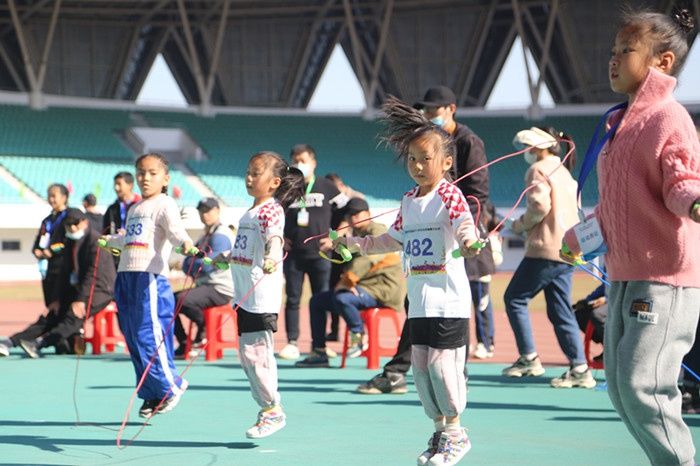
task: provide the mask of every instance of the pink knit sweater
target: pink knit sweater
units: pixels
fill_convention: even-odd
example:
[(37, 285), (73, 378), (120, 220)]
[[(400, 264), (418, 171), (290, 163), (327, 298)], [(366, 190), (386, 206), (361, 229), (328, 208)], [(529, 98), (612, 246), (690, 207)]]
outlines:
[(606, 259), (609, 278), (616, 281), (650, 281), (685, 287), (700, 287), (700, 225), (689, 218), (692, 204), (700, 198), (700, 145), (696, 131), (688, 112), (671, 96), (677, 82), (674, 78), (651, 68), (630, 107), (611, 115), (609, 125), (622, 120), (614, 139), (603, 148), (597, 166), (600, 199), (596, 214), (609, 250)]

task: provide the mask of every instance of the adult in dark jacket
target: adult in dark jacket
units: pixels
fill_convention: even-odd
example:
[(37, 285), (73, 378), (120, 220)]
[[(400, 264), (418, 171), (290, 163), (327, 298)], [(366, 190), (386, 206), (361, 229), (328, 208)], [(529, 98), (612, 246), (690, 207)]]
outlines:
[(118, 172), (114, 178), (114, 190), (117, 196), (117, 200), (108, 207), (103, 217), (102, 233), (107, 234), (117, 234), (120, 229), (122, 229), (126, 222), (126, 216), (130, 207), (141, 199), (139, 195), (133, 192), (134, 180), (133, 175), (128, 172)]
[(42, 348), (55, 345), (57, 353), (72, 352), (74, 338), (79, 336), (89, 303), (91, 316), (103, 309), (112, 301), (116, 272), (114, 263), (108, 253), (100, 251), (98, 256), (98, 233), (90, 228), (88, 219), (81, 210), (70, 208), (67, 212), (64, 222), (66, 238), (65, 249), (65, 259), (60, 270), (53, 294), (55, 298), (49, 305), (49, 312), (23, 331), (10, 337), (11, 342), (15, 345), (20, 345), (31, 358), (38, 358)]
[(328, 233), (334, 210), (343, 208), (347, 202), (347, 197), (340, 192), (333, 182), (323, 177), (316, 178), (315, 169), (317, 164), (315, 151), (309, 144), (300, 144), (293, 147), (290, 155), (293, 165), (304, 173), (306, 190), (304, 198), (291, 204), (286, 212), (285, 229), (285, 248), (289, 253), (283, 264), (285, 280), (286, 301), (285, 308), (285, 326), (288, 342), (279, 352), (280, 358), (293, 360), (299, 358), (300, 354), (297, 345), (299, 334), (299, 308), (304, 276), (308, 274), (313, 296), (328, 289), (331, 269), (331, 263), (320, 257), (318, 253), (322, 244), (330, 248), (330, 240), (326, 237), (305, 242), (309, 237)]

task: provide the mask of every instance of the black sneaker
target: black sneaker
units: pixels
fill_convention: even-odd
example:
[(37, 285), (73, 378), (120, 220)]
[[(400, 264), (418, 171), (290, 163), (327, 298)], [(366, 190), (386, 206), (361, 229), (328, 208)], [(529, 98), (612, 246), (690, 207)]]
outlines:
[(174, 351), (174, 359), (185, 359), (185, 353), (186, 345), (182, 342)]
[(20, 346), (30, 358), (36, 359), (40, 357), (40, 349), (38, 345), (35, 340), (20, 340)]
[(331, 341), (335, 342), (339, 341), (339, 335), (337, 331), (332, 331), (326, 335), (326, 341)]
[(405, 375), (398, 373), (379, 374), (367, 382), (358, 386), (356, 390), (360, 393), (365, 394), (405, 394), (408, 390)]
[(156, 407), (157, 407), (160, 401), (152, 399), (150, 400), (144, 400), (143, 404), (139, 410), (139, 416), (143, 418), (147, 418), (152, 416)]
[(305, 368), (317, 368), (319, 367), (326, 368), (330, 367), (328, 357), (324, 349), (322, 353), (314, 349), (311, 354), (304, 359), (296, 362), (294, 367)]

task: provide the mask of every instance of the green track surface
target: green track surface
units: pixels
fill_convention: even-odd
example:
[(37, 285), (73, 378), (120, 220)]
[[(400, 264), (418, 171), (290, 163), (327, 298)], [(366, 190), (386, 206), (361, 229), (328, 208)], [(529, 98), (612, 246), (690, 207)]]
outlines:
[[(134, 386), (133, 368), (127, 355), (85, 356), (80, 362), (77, 397), (82, 425), (77, 426), (72, 394), (76, 363), (73, 357), (48, 355), (40, 360), (27, 360), (16, 349), (9, 358), (0, 359), (2, 397), (0, 403), (0, 465), (216, 465), (413, 465), (431, 433), (432, 424), (423, 413), (412, 383), (408, 394), (372, 396), (353, 393), (355, 386), (376, 373), (363, 368), (364, 359), (352, 360), (346, 369), (295, 369), (287, 361), (280, 362), (279, 381), (288, 423), (285, 429), (266, 439), (251, 441), (243, 434), (256, 418), (257, 408), (250, 395), (248, 385), (234, 352), (227, 352), (225, 359), (215, 363), (196, 362), (186, 376), (191, 385), (175, 411), (155, 417), (131, 446), (120, 451), (116, 446), (117, 431)], [(460, 465), (583, 465), (610, 466), (649, 464), (613, 410), (605, 390), (558, 390), (548, 387), (548, 378), (511, 381), (500, 376), (501, 364), (470, 364), (469, 399), (463, 422), (470, 430), (473, 448)], [(137, 417), (138, 399), (130, 416), (125, 440), (134, 435), (143, 421)], [(700, 430), (700, 417), (686, 417), (697, 441)], [(545, 377), (558, 376), (564, 368), (549, 367)]]

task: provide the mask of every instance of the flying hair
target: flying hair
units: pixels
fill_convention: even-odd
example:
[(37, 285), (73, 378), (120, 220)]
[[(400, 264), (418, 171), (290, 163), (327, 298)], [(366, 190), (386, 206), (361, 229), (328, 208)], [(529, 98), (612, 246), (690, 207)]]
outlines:
[(438, 152), (444, 156), (454, 158), (456, 154), (456, 147), (452, 137), (446, 131), (430, 122), (420, 111), (402, 101), (394, 96), (389, 96), (382, 106), (384, 116), (382, 120), (385, 125), (385, 129), (379, 140), (395, 151), (398, 159), (405, 160), (408, 155), (410, 143), (424, 136), (436, 136)]

